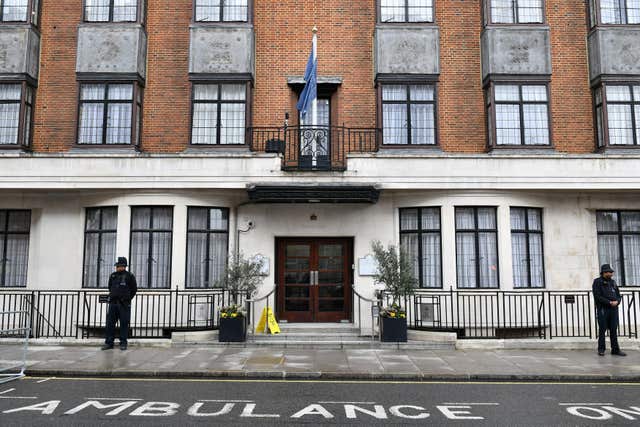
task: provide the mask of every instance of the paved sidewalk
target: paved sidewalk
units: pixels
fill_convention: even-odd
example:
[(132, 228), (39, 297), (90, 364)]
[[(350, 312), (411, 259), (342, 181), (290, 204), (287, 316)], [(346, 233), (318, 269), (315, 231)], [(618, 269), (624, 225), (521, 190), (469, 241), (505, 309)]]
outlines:
[[(311, 379), (381, 379), (432, 380), (515, 380), (640, 381), (640, 350), (628, 350), (628, 357), (598, 356), (594, 350), (390, 350), (382, 349), (324, 350), (224, 347), (210, 347), (194, 345), (187, 347), (148, 347), (132, 346), (126, 351), (115, 350), (101, 351), (98, 346), (33, 346), (29, 348), (27, 374), (34, 376), (73, 376), (210, 377)], [(4, 343), (0, 348), (0, 368), (20, 360), (21, 347)]]

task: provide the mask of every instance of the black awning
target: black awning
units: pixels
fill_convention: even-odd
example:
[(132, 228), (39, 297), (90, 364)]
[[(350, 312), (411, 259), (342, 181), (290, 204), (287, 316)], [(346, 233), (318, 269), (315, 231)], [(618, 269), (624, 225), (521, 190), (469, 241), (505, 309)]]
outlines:
[(273, 185), (250, 185), (248, 189), (249, 201), (256, 203), (377, 203), (381, 191), (373, 186), (324, 185), (302, 186)]

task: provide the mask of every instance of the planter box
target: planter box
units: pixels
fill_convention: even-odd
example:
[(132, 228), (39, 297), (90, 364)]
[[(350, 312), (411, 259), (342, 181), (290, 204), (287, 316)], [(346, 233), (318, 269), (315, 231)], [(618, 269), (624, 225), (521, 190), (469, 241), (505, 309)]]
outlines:
[(399, 319), (387, 317), (380, 317), (381, 341), (384, 342), (407, 342), (407, 322), (406, 318), (402, 319)]
[(244, 316), (239, 318), (220, 318), (219, 337), (219, 342), (242, 342), (246, 341), (246, 328)]

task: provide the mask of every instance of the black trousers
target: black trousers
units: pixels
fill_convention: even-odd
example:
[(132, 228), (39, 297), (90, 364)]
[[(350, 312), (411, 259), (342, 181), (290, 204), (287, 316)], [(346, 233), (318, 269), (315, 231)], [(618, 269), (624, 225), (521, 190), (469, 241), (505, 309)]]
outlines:
[(107, 315), (106, 334), (105, 344), (110, 345), (114, 344), (116, 323), (119, 319), (120, 327), (120, 344), (127, 344), (128, 333), (129, 329), (131, 308), (130, 304), (110, 303), (108, 309)]
[(618, 314), (618, 307), (597, 307), (597, 316), (599, 329), (598, 342), (598, 352), (604, 352), (606, 347), (605, 340), (606, 331), (609, 330), (611, 345), (611, 349), (612, 353), (616, 353), (620, 351), (619, 345), (618, 344), (617, 333), (619, 321)]

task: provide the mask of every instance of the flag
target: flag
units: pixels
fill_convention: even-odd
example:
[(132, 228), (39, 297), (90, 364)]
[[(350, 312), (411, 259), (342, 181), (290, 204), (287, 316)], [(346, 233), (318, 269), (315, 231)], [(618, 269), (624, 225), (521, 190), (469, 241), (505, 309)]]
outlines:
[(317, 60), (315, 57), (315, 48), (312, 44), (312, 50), (307, 63), (304, 76), (305, 86), (301, 94), (297, 104), (297, 108), (300, 112), (302, 120), (304, 119), (313, 102), (314, 102), (317, 96)]

